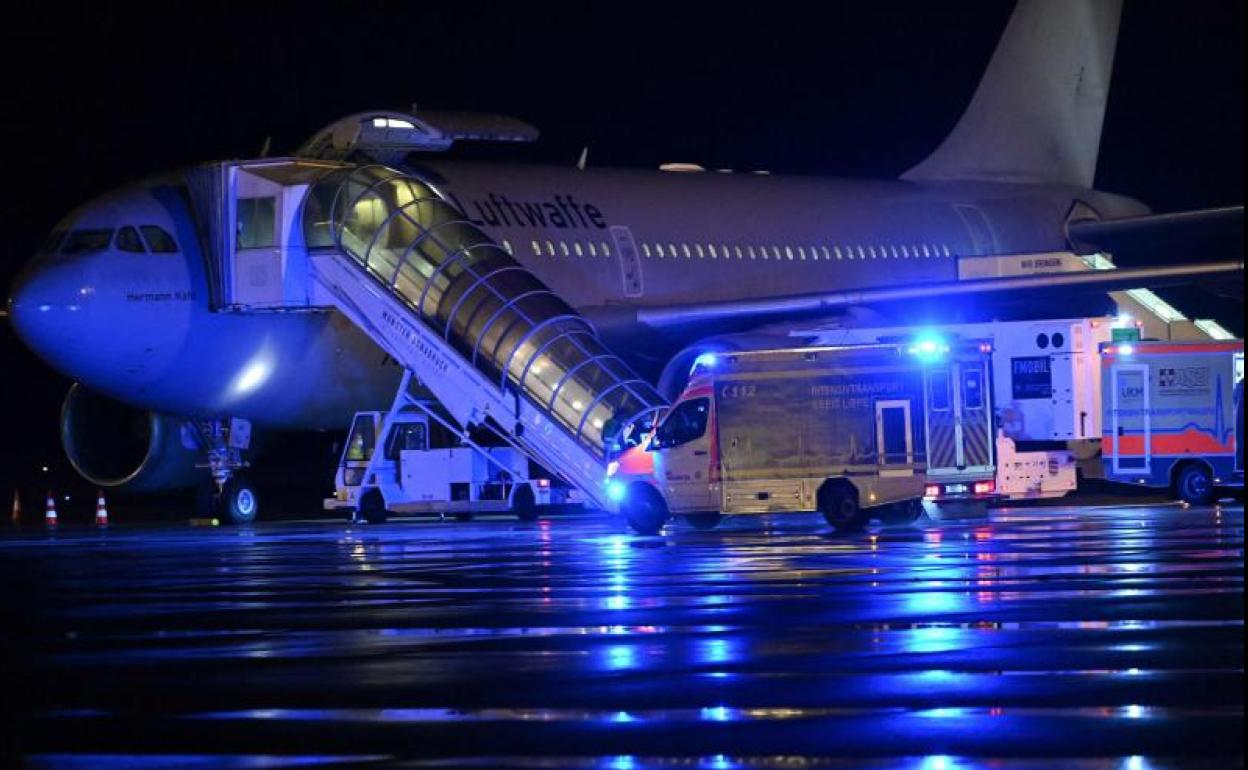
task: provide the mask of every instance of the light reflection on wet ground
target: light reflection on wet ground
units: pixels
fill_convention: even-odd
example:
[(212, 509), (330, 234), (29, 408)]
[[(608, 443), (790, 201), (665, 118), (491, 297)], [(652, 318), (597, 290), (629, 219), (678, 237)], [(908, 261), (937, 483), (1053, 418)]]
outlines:
[(678, 527), (663, 539), (630, 537), (604, 518), (563, 519), (534, 525), (401, 523), (371, 528), (325, 523), (279, 523), (242, 531), (155, 527), (6, 533), (0, 540), (0, 563), (10, 577), (3, 605), (7, 642), (16, 643), (19, 676), (6, 678), (24, 715), (15, 734), (34, 767), (104, 768), (353, 766), (593, 768), (1109, 768), (1230, 767), (1243, 765), (1243, 508), (1022, 509), (841, 539), (807, 516), (739, 520), (708, 534)]

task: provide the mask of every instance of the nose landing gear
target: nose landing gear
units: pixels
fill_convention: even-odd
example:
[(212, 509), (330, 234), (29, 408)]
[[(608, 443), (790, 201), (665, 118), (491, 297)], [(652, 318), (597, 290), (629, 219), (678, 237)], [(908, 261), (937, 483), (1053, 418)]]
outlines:
[(195, 432), (206, 458), (198, 467), (208, 468), (212, 481), (201, 490), (198, 503), (200, 516), (223, 519), (231, 524), (249, 524), (256, 520), (260, 507), (259, 497), (253, 484), (237, 472), (249, 466), (242, 456), (250, 442), (250, 423), (237, 417), (194, 421)]

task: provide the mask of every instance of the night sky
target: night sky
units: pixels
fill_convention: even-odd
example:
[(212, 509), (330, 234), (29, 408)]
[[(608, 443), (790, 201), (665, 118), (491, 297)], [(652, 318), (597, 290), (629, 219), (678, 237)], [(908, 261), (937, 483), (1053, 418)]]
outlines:
[[(544, 134), (536, 147), (505, 148), (511, 157), (572, 165), (586, 144), (591, 164), (649, 167), (668, 161), (799, 174), (895, 177), (943, 139), (969, 98), (1011, 10), (1012, 2), (838, 3), (817, 17), (767, 15), (768, 5), (751, 6), (748, 13), (615, 4), (609, 16), (581, 4), (539, 14), (531, 2), (497, 9), (488, 3), (353, 3), (332, 7), (309, 4), (178, 3), (133, 8), (49, 3), (7, 14), (5, 29), (9, 242), (0, 259), (0, 290), (4, 297), (18, 269), (64, 212), (99, 193), (147, 174), (203, 160), (254, 156), (270, 135), (274, 154), (289, 152), (320, 126), (350, 112), (377, 107), (427, 106), (514, 114), (535, 124)], [(1132, 195), (1163, 211), (1243, 202), (1243, 2), (1126, 0), (1096, 186)], [(67, 381), (40, 363), (0, 323), (0, 358), (9, 424), (0, 439), (0, 479), (22, 477), (42, 463), (63, 466), (55, 426)]]

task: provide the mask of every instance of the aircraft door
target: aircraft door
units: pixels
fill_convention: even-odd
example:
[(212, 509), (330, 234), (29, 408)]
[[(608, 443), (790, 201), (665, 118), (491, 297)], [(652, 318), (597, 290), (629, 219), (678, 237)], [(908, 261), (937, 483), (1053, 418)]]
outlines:
[(642, 271), (642, 264), (632, 234), (628, 227), (622, 226), (611, 226), (610, 231), (619, 262), (623, 284), (624, 297), (642, 297), (644, 290)]
[(1112, 395), (1111, 418), (1113, 469), (1115, 473), (1151, 473), (1151, 426), (1148, 366), (1143, 364), (1116, 365), (1111, 372)]
[(269, 306), (281, 304), (283, 297), (282, 224), (282, 208), (283, 190), (281, 184), (239, 168), (234, 177), (234, 204), (232, 208), (233, 298), (236, 304), (246, 306)]

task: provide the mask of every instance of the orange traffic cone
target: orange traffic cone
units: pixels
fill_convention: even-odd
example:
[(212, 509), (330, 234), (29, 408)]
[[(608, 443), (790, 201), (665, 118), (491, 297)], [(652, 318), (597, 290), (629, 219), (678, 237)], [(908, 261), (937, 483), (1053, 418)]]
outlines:
[(102, 490), (97, 490), (97, 508), (95, 516), (95, 522), (97, 527), (107, 527), (109, 523), (108, 518), (108, 513), (104, 497)]
[(21, 518), (21, 509), (20, 496), (18, 490), (14, 489), (14, 493), (11, 517), (11, 521), (14, 526), (20, 526)]
[(54, 496), (49, 491), (46, 501), (45, 525), (50, 528), (55, 528), (58, 524), (58, 516), (55, 504)]

